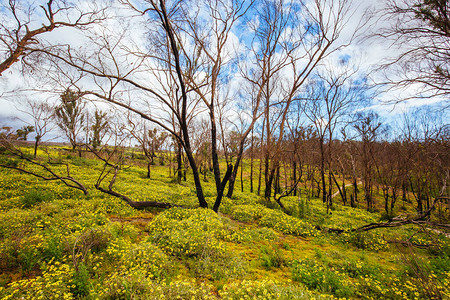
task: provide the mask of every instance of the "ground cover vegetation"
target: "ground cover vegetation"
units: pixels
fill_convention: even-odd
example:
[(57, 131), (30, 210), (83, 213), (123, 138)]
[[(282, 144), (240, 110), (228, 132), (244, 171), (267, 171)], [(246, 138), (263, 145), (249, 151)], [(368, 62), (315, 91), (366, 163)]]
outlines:
[[(247, 299), (329, 299), (334, 298), (443, 299), (449, 296), (450, 244), (442, 229), (438, 230), (424, 224), (351, 232), (366, 224), (386, 222), (382, 202), (382, 191), (373, 193), (379, 204), (375, 210), (368, 211), (363, 201), (355, 207), (345, 205), (335, 196), (331, 215), (316, 192), (308, 196), (305, 189), (299, 189), (300, 195), (284, 197), (285, 211), (276, 202), (249, 192), (250, 167), (244, 167), (244, 192), (237, 191), (233, 197), (224, 199), (218, 214), (212, 210), (198, 207), (194, 183), (190, 174), (179, 184), (170, 177), (167, 165), (152, 164), (152, 179), (148, 179), (145, 157), (131, 159), (131, 149), (126, 150), (129, 168), (123, 168), (117, 178), (117, 192), (126, 193), (138, 201), (161, 200), (184, 207), (135, 209), (123, 200), (95, 189), (94, 185), (105, 164), (90, 153), (83, 153), (86, 157), (79, 158), (76, 151), (71, 154), (62, 147), (50, 146), (47, 153), (39, 151), (37, 160), (59, 159), (70, 166), (70, 174), (89, 187), (89, 195), (60, 182), (46, 181), (13, 169), (2, 169), (1, 175), (0, 252), (2, 272), (0, 294), (3, 299), (98, 299)], [(2, 149), (2, 164), (14, 164), (29, 171), (42, 172), (31, 163), (16, 159), (7, 149)], [(204, 183), (207, 199), (214, 198), (214, 184), (211, 172)], [(410, 194), (408, 199), (397, 212), (413, 214), (416, 208)], [(33, 147), (20, 147), (23, 153), (32, 157)], [(428, 221), (437, 223), (437, 208)], [(343, 232), (328, 231), (323, 228), (341, 228)]]
[[(450, 164), (448, 112), (448, 0), (388, 1), (375, 11), (364, 9), (350, 0), (280, 1), (215, 1), (207, 0), (173, 1), (104, 1), (86, 2), (49, 0), (39, 7), (34, 1), (8, 1), (0, 5), (0, 81), (7, 88), (10, 74), (19, 76), (27, 87), (0, 92), (0, 100), (14, 98), (22, 124), (0, 128), (0, 299), (450, 299)], [(374, 74), (357, 64), (352, 47), (368, 39), (402, 41), (396, 54), (375, 67)], [(439, 104), (410, 108), (393, 120), (386, 120), (372, 109), (381, 89), (388, 98), (402, 90), (398, 101), (428, 101)], [(375, 88), (369, 85), (369, 75), (375, 77), (385, 75)], [(370, 25), (376, 25), (377, 31), (370, 34)]]

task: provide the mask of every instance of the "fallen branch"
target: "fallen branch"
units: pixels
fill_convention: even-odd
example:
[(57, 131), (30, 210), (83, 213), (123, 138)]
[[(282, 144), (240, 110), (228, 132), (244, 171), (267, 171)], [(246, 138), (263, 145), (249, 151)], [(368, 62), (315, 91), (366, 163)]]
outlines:
[(319, 230), (322, 230), (339, 234), (345, 232), (364, 232), (379, 228), (387, 228), (398, 227), (410, 224), (421, 225), (426, 225), (439, 227), (443, 228), (448, 229), (450, 228), (450, 224), (441, 224), (433, 223), (427, 220), (434, 209), (436, 203), (440, 200), (445, 200), (449, 197), (436, 197), (429, 209), (421, 214), (411, 219), (403, 218), (399, 218), (386, 222), (372, 223), (356, 228), (350, 230), (346, 230), (337, 228), (323, 228), (318, 225), (314, 227)]
[(56, 173), (49, 167), (33, 159), (29, 158), (21, 151), (15, 147), (10, 143), (5, 143), (5, 141), (2, 141), (4, 146), (6, 146), (11, 153), (15, 156), (21, 159), (39, 167), (43, 169), (47, 172), (52, 175), (51, 177), (45, 176), (29, 170), (19, 167), (11, 165), (4, 164), (0, 164), (0, 167), (17, 170), (17, 171), (37, 177), (46, 181), (60, 181), (70, 188), (74, 188), (83, 191), (84, 195), (88, 195), (88, 192), (86, 188), (82, 183), (70, 176), (70, 172), (69, 165), (60, 163), (60, 165), (66, 165), (67, 176), (61, 176)]
[[(125, 201), (132, 207), (137, 209), (141, 209), (149, 207), (165, 208), (178, 207), (184, 207), (182, 206), (171, 203), (151, 201), (134, 201), (128, 197), (113, 190), (113, 186), (115, 182), (119, 170), (118, 166), (113, 166), (104, 176), (103, 174), (106, 169), (107, 165), (105, 163), (105, 167), (100, 175), (95, 186), (96, 189), (102, 192), (113, 196), (121, 199)], [(109, 184), (107, 189), (101, 187), (100, 184), (114, 168), (114, 174)]]

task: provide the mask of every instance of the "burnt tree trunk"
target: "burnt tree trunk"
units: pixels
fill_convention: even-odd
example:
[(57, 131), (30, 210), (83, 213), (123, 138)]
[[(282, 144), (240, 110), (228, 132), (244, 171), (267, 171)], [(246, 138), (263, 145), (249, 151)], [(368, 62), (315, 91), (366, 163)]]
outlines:
[(35, 138), (34, 149), (34, 157), (35, 159), (37, 155), (37, 151), (39, 143), (41, 139), (41, 136), (37, 135)]
[(253, 158), (254, 160), (253, 153), (253, 145), (254, 141), (253, 130), (252, 128), (251, 138), (250, 155), (250, 192), (253, 193)]
[(220, 188), (217, 195), (216, 200), (214, 204), (213, 209), (216, 212), (218, 212), (219, 207), (221, 203), (221, 201), (223, 197), (223, 193), (226, 185), (231, 175), (233, 168), (232, 164), (228, 164), (226, 173), (221, 183), (219, 188)]
[(177, 180), (178, 184), (180, 184), (183, 176), (182, 171), (182, 163), (183, 165), (182, 158), (182, 147), (180, 142), (178, 140), (177, 143), (177, 151), (176, 155), (177, 165)]
[[(296, 173), (297, 165), (295, 159), (293, 162), (293, 181), (296, 182), (297, 180), (297, 171)], [(292, 195), (297, 196), (297, 189), (295, 189), (293, 193), (295, 193)]]

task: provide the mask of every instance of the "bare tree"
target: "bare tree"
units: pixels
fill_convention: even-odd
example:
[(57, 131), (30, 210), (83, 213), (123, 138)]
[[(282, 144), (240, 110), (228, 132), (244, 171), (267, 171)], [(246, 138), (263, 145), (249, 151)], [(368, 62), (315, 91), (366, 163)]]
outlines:
[(0, 76), (6, 70), (21, 59), (24, 64), (34, 67), (32, 63), (28, 63), (27, 59), (31, 54), (48, 51), (52, 45), (48, 45), (40, 38), (45, 33), (50, 32), (59, 28), (68, 27), (82, 29), (89, 25), (105, 19), (105, 9), (99, 7), (95, 3), (91, 3), (88, 11), (84, 11), (79, 7), (73, 5), (64, 0), (50, 0), (39, 6), (33, 2), (15, 0), (3, 1), (0, 7)]
[(32, 119), (32, 123), (31, 123), (34, 127), (35, 134), (34, 153), (34, 157), (36, 157), (38, 147), (41, 142), (43, 138), (47, 133), (53, 129), (53, 124), (54, 110), (48, 103), (29, 100), (26, 103), (26, 110), (18, 109), (25, 113)]
[(362, 174), (364, 190), (364, 195), (367, 206), (367, 210), (371, 210), (375, 209), (375, 205), (372, 195), (373, 197), (374, 161), (373, 159), (374, 155), (374, 144), (379, 135), (383, 125), (379, 119), (379, 116), (375, 113), (372, 112), (367, 114), (359, 113), (358, 120), (353, 126), (358, 133), (361, 139), (360, 151), (361, 155)]
[(389, 60), (383, 67), (386, 71), (386, 76), (392, 87), (406, 88), (415, 85), (422, 87), (421, 91), (412, 97), (446, 96), (450, 95), (450, 50), (449, 46), (450, 36), (450, 5), (448, 1), (434, 0), (388, 0), (387, 7), (383, 7), (380, 13), (384, 15), (382, 22), (390, 25), (376, 34), (392, 42), (391, 47), (396, 50), (396, 56)]
[[(320, 170), (322, 186), (322, 197), (323, 201), (327, 206), (327, 213), (332, 204), (332, 199), (331, 199), (334, 174), (332, 170), (333, 150), (333, 138), (337, 127), (350, 112), (350, 109), (356, 109), (360, 104), (365, 95), (365, 85), (357, 82), (351, 77), (355, 76), (355, 71), (345, 71), (338, 73), (332, 70), (329, 70), (323, 73), (318, 73), (309, 86), (305, 97), (303, 101), (305, 113), (315, 127), (318, 134), (320, 154)], [(328, 171), (328, 192), (327, 190), (325, 173), (327, 165)]]
[(144, 122), (138, 122), (128, 115), (128, 124), (129, 126), (125, 128), (132, 137), (137, 140), (147, 160), (147, 178), (151, 178), (151, 167), (154, 163), (154, 158), (157, 157), (156, 152), (160, 150), (160, 148), (163, 144), (167, 138), (167, 132), (161, 132), (156, 128), (148, 128)]
[[(279, 167), (281, 148), (291, 104), (295, 101), (310, 76), (329, 54), (341, 49), (351, 42), (352, 38), (343, 42), (337, 42), (347, 21), (352, 15), (351, 2), (346, 0), (342, 1), (313, 1), (312, 5), (299, 7), (294, 2), (272, 1), (267, 0), (259, 13), (259, 21), (254, 34), (260, 41), (255, 55), (256, 59), (256, 67), (252, 72), (254, 78), (248, 77), (251, 82), (259, 87), (258, 96), (263, 97), (265, 125), (265, 197), (270, 198), (275, 173)], [(355, 30), (359, 29), (359, 24)]]
[[(227, 165), (227, 171), (222, 179), (221, 175), (218, 154), (218, 119), (216, 115), (223, 91), (223, 87), (227, 82), (226, 70), (231, 65), (236, 54), (234, 49), (230, 52), (230, 47), (236, 46), (230, 43), (230, 36), (238, 20), (245, 15), (254, 1), (232, 1), (208, 0), (194, 2), (188, 6), (183, 6), (184, 12), (187, 18), (183, 32), (190, 36), (195, 44), (194, 49), (182, 48), (188, 61), (186, 83), (199, 97), (207, 108), (210, 122), (211, 136), (211, 148), (212, 164), (216, 186), (217, 196), (213, 208), (216, 212), (220, 205), (224, 190), (232, 171), (232, 165)], [(193, 13), (192, 7), (199, 7)], [(198, 75), (200, 73), (204, 74), (203, 78)]]

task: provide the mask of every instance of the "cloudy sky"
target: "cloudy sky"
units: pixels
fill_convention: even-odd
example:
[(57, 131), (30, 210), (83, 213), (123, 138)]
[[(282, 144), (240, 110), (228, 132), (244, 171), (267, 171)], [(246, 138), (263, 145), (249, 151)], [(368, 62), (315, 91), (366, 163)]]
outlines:
[[(149, 52), (148, 30), (154, 30), (154, 26), (148, 23), (148, 19), (119, 4), (118, 1), (75, 1), (75, 8), (67, 11), (67, 15), (61, 16), (61, 20), (73, 20), (83, 11), (88, 11), (106, 7), (109, 18), (82, 32), (71, 28), (59, 28), (50, 33), (45, 33), (39, 36), (39, 41), (47, 45), (61, 44), (70, 45), (71, 49), (84, 50), (87, 57), (94, 57), (104, 43), (101, 37), (108, 37), (108, 44), (114, 51), (122, 70), (134, 70), (133, 78), (139, 82), (146, 83), (153, 75), (143, 71), (153, 63), (141, 61), (139, 56)], [(369, 21), (362, 16), (367, 10), (379, 9), (381, 4), (377, 1), (354, 0), (350, 8), (337, 43), (344, 44), (351, 40), (351, 44), (327, 57), (323, 64), (334, 69), (339, 69), (344, 65), (358, 70), (357, 75), (361, 78), (369, 76), (370, 80), (382, 81), (381, 74), (373, 73), (373, 69), (388, 58), (394, 57), (400, 53), (401, 47), (379, 38), (366, 38), (372, 34), (387, 26), (386, 21), (380, 22), (377, 14)], [(0, 76), (0, 125), (21, 126), (26, 116), (20, 112), (21, 106), (26, 99), (56, 103), (59, 91), (64, 88), (55, 82), (65, 82), (77, 79), (78, 75), (69, 71), (67, 78), (60, 78), (45, 72), (44, 68), (39, 67), (31, 72), (22, 65), (20, 60)], [(370, 108), (389, 119), (393, 119), (412, 107), (442, 103), (448, 99), (416, 99), (395, 103), (399, 99), (417, 94), (418, 87), (411, 87), (407, 90), (394, 91), (378, 94)], [(248, 26), (249, 22), (258, 22), (257, 18), (252, 16), (252, 10), (250, 10), (247, 17), (240, 20), (232, 30), (225, 51), (230, 53), (229, 57), (234, 57), (237, 52), (250, 61), (252, 57), (248, 51), (251, 33)], [(29, 24), (31, 30), (45, 23), (43, 12), (36, 5), (42, 1), (24, 1), (19, 1), (22, 8), (27, 9), (29, 5), (35, 5)], [(9, 1), (1, 0), (0, 19), (3, 25), (1, 34), (5, 34), (5, 29), (12, 29), (16, 24), (7, 8)], [(93, 82), (92, 77), (85, 77), (76, 82), (86, 87), (98, 87), (107, 83)], [(229, 83), (229, 89), (234, 90), (243, 85), (237, 71)], [(114, 72), (114, 62), (104, 56), (103, 60), (104, 66)], [(6, 44), (0, 44), (0, 63), (4, 60), (7, 53)], [(358, 36), (352, 39), (355, 28), (365, 25)], [(137, 99), (142, 97), (132, 91), (128, 92)], [(20, 16), (24, 20), (28, 19), (25, 10)], [(331, 5), (327, 15), (332, 16), (334, 12)], [(325, 4), (333, 4), (332, 0), (323, 0)], [(129, 56), (130, 51), (140, 54), (136, 56)], [(107, 109), (102, 103), (96, 103), (100, 108)], [(283, 76), (289, 79), (289, 70)], [(256, 1), (256, 6), (261, 5), (263, 1)], [(313, 6), (314, 2), (310, 1), (307, 5)], [(193, 8), (192, 12), (203, 12)], [(136, 8), (143, 8), (136, 2)], [(158, 110), (157, 106), (153, 108), (154, 112)], [(187, 43), (192, 40), (186, 39)]]

